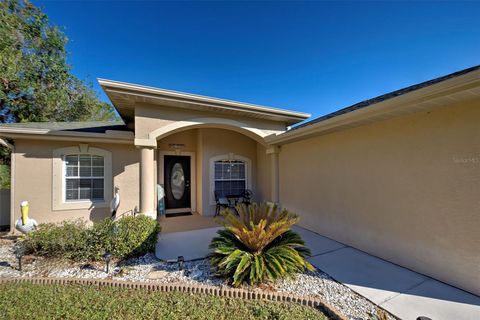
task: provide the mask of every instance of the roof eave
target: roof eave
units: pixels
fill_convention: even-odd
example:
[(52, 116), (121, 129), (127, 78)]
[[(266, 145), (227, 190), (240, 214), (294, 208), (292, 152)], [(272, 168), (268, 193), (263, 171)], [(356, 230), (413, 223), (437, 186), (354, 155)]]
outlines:
[(63, 141), (68, 140), (68, 141), (77, 140), (92, 142), (122, 143), (127, 144), (133, 144), (134, 136), (132, 132), (108, 131), (105, 133), (78, 132), (76, 131), (58, 131), (43, 129), (12, 128), (0, 128), (0, 137), (4, 138), (17, 139), (53, 140)]
[(307, 113), (268, 107), (257, 105), (210, 97), (191, 94), (156, 88), (110, 80), (98, 78), (97, 81), (115, 106), (115, 102), (109, 93), (120, 93), (143, 98), (146, 97), (168, 101), (174, 101), (212, 107), (224, 110), (230, 110), (239, 111), (252, 114), (257, 113), (281, 119), (289, 124), (297, 123), (308, 119), (311, 115)]
[(393, 118), (396, 115), (411, 113), (421, 110), (418, 105), (429, 101), (456, 93), (469, 90), (480, 87), (480, 69), (458, 77), (449, 79), (414, 91), (369, 105), (365, 107), (323, 120), (316, 123), (308, 124), (302, 127), (279, 134), (267, 137), (266, 142), (273, 145), (279, 145), (288, 143), (312, 136), (334, 132), (370, 123), (387, 119), (386, 114), (391, 113)]

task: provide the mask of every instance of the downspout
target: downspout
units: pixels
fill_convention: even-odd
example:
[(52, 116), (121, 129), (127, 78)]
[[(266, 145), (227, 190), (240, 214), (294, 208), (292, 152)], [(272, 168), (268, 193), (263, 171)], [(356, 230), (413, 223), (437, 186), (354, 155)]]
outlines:
[(10, 187), (10, 234), (13, 234), (15, 229), (14, 226), (14, 210), (15, 208), (14, 201), (15, 179), (14, 181), (15, 171), (15, 149), (14, 145), (10, 143), (6, 140), (4, 138), (0, 138), (0, 145), (1, 145), (11, 150), (10, 171), (10, 180), (11, 178)]

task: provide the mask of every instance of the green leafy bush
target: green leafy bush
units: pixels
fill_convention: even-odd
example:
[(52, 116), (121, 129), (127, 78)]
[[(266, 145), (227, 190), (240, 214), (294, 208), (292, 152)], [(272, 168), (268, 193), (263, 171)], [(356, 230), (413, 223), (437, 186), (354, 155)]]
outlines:
[(90, 253), (86, 251), (88, 240), (88, 230), (84, 222), (78, 221), (65, 221), (58, 225), (53, 223), (41, 224), (37, 231), (25, 235), (21, 241), (23, 247), (27, 253), (32, 253), (43, 256), (61, 256), (68, 259), (82, 259), (84, 255), (89, 255)]
[(118, 228), (113, 238), (114, 242), (112, 245), (112, 252), (115, 256), (124, 257), (141, 255), (154, 250), (157, 239), (157, 235), (160, 230), (157, 222), (152, 223), (152, 219), (145, 216), (139, 216), (135, 217), (129, 216), (130, 217), (125, 217), (119, 220), (117, 226)]
[(210, 247), (213, 251), (210, 256), (211, 265), (217, 270), (217, 274), (231, 279), (234, 286), (238, 286), (245, 281), (251, 284), (263, 283), (268, 280), (273, 281), (280, 278), (290, 277), (297, 272), (301, 272), (307, 269), (313, 271), (314, 267), (305, 259), (311, 254), (309, 249), (305, 247), (305, 243), (298, 234), (290, 230), (291, 226), (298, 222), (298, 216), (285, 210), (279, 211), (277, 206), (264, 204), (258, 205), (254, 203), (249, 206), (241, 205), (237, 206), (238, 216), (226, 209), (221, 212), (226, 220), (220, 222), (225, 228), (217, 232), (218, 236), (212, 240)]
[[(0, 189), (10, 189), (10, 167), (6, 165), (0, 164)], [(1, 156), (0, 159), (1, 161)]]
[(158, 222), (146, 216), (139, 215), (135, 217), (123, 217), (115, 222), (108, 218), (89, 227), (85, 222), (79, 221), (65, 221), (58, 224), (49, 223), (40, 225), (37, 231), (25, 235), (21, 241), (21, 245), (27, 254), (33, 254), (43, 256), (64, 258), (74, 260), (100, 260), (105, 252), (110, 252), (114, 257), (123, 258), (142, 255), (146, 253), (154, 250), (157, 239), (157, 235), (160, 230)]

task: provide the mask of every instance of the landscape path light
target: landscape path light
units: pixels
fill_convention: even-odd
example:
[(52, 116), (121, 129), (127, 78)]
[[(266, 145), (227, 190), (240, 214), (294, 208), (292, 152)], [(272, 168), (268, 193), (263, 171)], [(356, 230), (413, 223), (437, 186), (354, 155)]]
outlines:
[(106, 252), (103, 256), (104, 260), (106, 264), (106, 272), (108, 275), (109, 271), (109, 266), (112, 256), (113, 255), (109, 252)]

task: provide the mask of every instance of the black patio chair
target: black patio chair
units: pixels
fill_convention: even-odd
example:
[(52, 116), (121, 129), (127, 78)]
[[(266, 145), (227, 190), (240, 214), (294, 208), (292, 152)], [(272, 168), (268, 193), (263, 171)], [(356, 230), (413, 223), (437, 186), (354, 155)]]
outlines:
[(250, 206), (253, 196), (253, 191), (249, 189), (245, 189), (242, 193), (241, 198), (242, 196), (242, 201), (240, 202), (248, 206), (249, 204)]
[(214, 193), (216, 205), (215, 216), (217, 216), (219, 215), (222, 208), (228, 208), (230, 207), (230, 203), (226, 197), (222, 197), (219, 191), (215, 190)]

